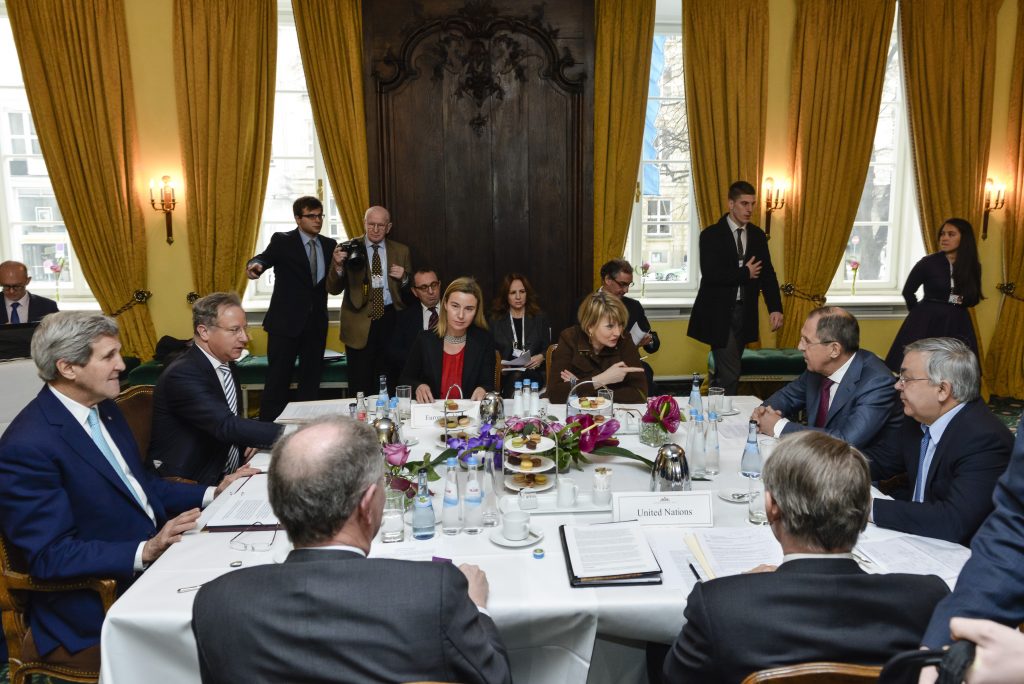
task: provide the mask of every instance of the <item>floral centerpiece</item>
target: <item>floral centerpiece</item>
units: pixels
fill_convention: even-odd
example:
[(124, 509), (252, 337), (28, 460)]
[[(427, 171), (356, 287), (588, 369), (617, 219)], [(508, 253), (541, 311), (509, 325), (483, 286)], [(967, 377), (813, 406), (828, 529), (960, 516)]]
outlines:
[(855, 259), (851, 259), (848, 263), (850, 269), (853, 275), (851, 283), (851, 294), (856, 294), (855, 290), (858, 271), (860, 266), (860, 262)]
[(61, 256), (55, 260), (46, 259), (43, 263), (43, 268), (48, 270), (56, 276), (55, 289), (55, 300), (60, 302), (59, 290), (62, 272), (66, 264), (66, 258)]
[(567, 470), (570, 465), (582, 471), (582, 464), (591, 462), (587, 455), (614, 455), (641, 461), (651, 469), (653, 463), (647, 459), (619, 446), (619, 441), (614, 436), (620, 426), (616, 419), (598, 420), (591, 414), (579, 414), (569, 418), (563, 425), (550, 415), (546, 421), (538, 418), (511, 419), (507, 425), (506, 440), (511, 433), (526, 436), (536, 433), (549, 437), (556, 442), (557, 464), (559, 471)]
[(646, 413), (641, 417), (640, 441), (649, 446), (659, 446), (668, 441), (668, 434), (676, 432), (683, 418), (676, 400), (669, 394), (648, 398)]

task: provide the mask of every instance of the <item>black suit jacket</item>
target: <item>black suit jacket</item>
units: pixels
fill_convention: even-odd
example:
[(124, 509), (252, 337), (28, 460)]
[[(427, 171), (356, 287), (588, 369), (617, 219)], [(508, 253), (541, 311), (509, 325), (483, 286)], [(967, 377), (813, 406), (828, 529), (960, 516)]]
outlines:
[(896, 448), (888, 448), (884, 445), (868, 451), (873, 479), (880, 480), (907, 472), (910, 490), (893, 494), (903, 500), (874, 500), (873, 519), (878, 526), (969, 545), (974, 534), (993, 509), (992, 495), (997, 481), (1006, 469), (1013, 444), (1013, 437), (1005, 425), (994, 416), (982, 400), (977, 399), (967, 403), (950, 422), (937, 445), (925, 484), (924, 501), (918, 504), (910, 500), (918, 473), (922, 431), (919, 423), (910, 417), (905, 417)]
[[(399, 377), (409, 357), (410, 352), (417, 336), (425, 329), (423, 323), (423, 307), (417, 299), (415, 303), (397, 312), (395, 323), (388, 351), (389, 363), (393, 370), (391, 377)], [(438, 303), (438, 313), (440, 313), (440, 303)]]
[(297, 228), (291, 231), (274, 233), (266, 249), (251, 259), (250, 264), (255, 261), (263, 264), (264, 269), (275, 268), (275, 282), (269, 306), (263, 322), (263, 327), (268, 333), (290, 337), (299, 337), (310, 319), (321, 323), (326, 335), (327, 321), (327, 301), (326, 274), (331, 268), (336, 241), (323, 235), (318, 236), (322, 250), (325, 278), (313, 285), (308, 256)]
[[(420, 332), (416, 338), (401, 376), (401, 384), (413, 386), (413, 392), (419, 384), (428, 384), (435, 399), (443, 397), (440, 389), (444, 351), (443, 340), (430, 330)], [(490, 333), (473, 325), (468, 328), (463, 363), (463, 372), (461, 386), (467, 400), (477, 386), (489, 391), (494, 390), (495, 354), (494, 342)]]
[(783, 312), (777, 277), (771, 259), (765, 234), (759, 227), (749, 223), (745, 228), (746, 240), (744, 263), (754, 256), (763, 263), (759, 278), (751, 280), (747, 266), (737, 266), (736, 241), (725, 215), (718, 222), (702, 231), (699, 244), (701, 280), (690, 318), (688, 335), (715, 348), (722, 348), (727, 344), (732, 311), (736, 303), (737, 287), (743, 286), (743, 326), (739, 341), (743, 345), (758, 339), (758, 294), (763, 294), (769, 312)]
[[(402, 682), (432, 680), (448, 682), (498, 684), (512, 681), (506, 651), (492, 619), (478, 610), (468, 596), (466, 579), (453, 564), (365, 558), (352, 551), (303, 549), (292, 551), (284, 564), (269, 564), (234, 571), (205, 584), (194, 599), (192, 628), (197, 642), (202, 680), (205, 684), (247, 682)], [(247, 645), (240, 654), (239, 644)]]
[(247, 446), (271, 447), (282, 429), (275, 424), (240, 417), (241, 405), (240, 384), (235, 376), (235, 384), (239, 413), (232, 412), (228, 405), (218, 374), (200, 348), (194, 345), (175, 360), (160, 376), (154, 394), (152, 432), (149, 454), (151, 459), (161, 461), (160, 473), (165, 476), (183, 477), (207, 485), (216, 485), (222, 478), (230, 446), (237, 445), (241, 456)]
[(950, 590), (939, 577), (902, 574), (866, 574), (851, 559), (811, 559), (784, 562), (775, 572), (736, 575), (696, 584), (686, 602), (685, 624), (664, 662), (664, 681), (674, 684), (737, 683), (754, 671), (785, 665), (824, 660), (881, 666), (895, 653), (916, 648), (934, 607)]
[[(23, 323), (30, 322), (39, 322), (45, 315), (57, 312), (58, 308), (57, 302), (48, 298), (29, 293), (29, 319), (20, 321)], [(6, 302), (2, 302), (3, 306), (0, 306), (0, 324), (6, 324), (9, 322)]]

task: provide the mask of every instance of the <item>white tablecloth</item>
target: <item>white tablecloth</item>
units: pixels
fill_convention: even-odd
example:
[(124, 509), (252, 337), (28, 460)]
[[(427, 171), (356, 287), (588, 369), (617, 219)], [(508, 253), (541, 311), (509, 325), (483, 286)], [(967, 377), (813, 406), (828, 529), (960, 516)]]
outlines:
[[(662, 586), (570, 588), (558, 533), (558, 525), (610, 521), (610, 513), (533, 515), (531, 525), (546, 535), (541, 543), (518, 550), (496, 546), (485, 534), (448, 536), (438, 533), (432, 541), (414, 541), (407, 526), (405, 542), (392, 544), (374, 543), (371, 555), (426, 559), (437, 556), (478, 564), (487, 574), (490, 585), (489, 609), (509, 650), (515, 682), (645, 682), (642, 640), (671, 641), (682, 627), (684, 603), (694, 579), (666, 570)], [(290, 546), (282, 532), (269, 552), (234, 551), (227, 546), (231, 535), (220, 533), (191, 533), (167, 551), (114, 605), (103, 627), (101, 681), (110, 684), (143, 682), (199, 682), (198, 663), (190, 622), (194, 592), (178, 593), (177, 588), (200, 584), (231, 570), (230, 563), (237, 560), (248, 566), (283, 560)], [(744, 488), (747, 481), (738, 474), (743, 428), (757, 400), (751, 396), (735, 399), (739, 414), (724, 419), (721, 443), (721, 474), (712, 482), (693, 482), (694, 489)], [(594, 464), (570, 473), (584, 493), (591, 491), (593, 467), (614, 463), (613, 486), (614, 491), (649, 490), (649, 475), (643, 465), (626, 459), (597, 456)], [(747, 526), (747, 506), (727, 503), (714, 497), (715, 526)], [(412, 458), (428, 450), (437, 455), (436, 430), (422, 430)], [(622, 446), (653, 459), (656, 449), (641, 445), (635, 435), (622, 437)], [(652, 528), (649, 536), (684, 533), (682, 528)], [(535, 545), (546, 550), (543, 560), (531, 557)], [(564, 406), (554, 406), (552, 413), (564, 412)], [(673, 438), (681, 439), (682, 429)]]

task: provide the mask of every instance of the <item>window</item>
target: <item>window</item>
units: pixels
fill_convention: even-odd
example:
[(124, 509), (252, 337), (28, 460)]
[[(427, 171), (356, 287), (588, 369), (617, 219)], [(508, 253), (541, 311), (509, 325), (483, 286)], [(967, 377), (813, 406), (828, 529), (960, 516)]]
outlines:
[(923, 242), (913, 194), (914, 189), (906, 111), (904, 104), (897, 21), (894, 27), (889, 47), (878, 120), (869, 168), (857, 213), (843, 257), (828, 294), (829, 298), (854, 296), (891, 295), (900, 291), (910, 269), (923, 254)]
[(77, 261), (50, 182), (23, 84), (9, 19), (4, 6), (0, 2), (0, 62), (7, 67), (0, 71), (0, 258), (25, 262), (32, 280), (29, 290), (47, 297), (60, 297), (76, 301), (94, 301)]
[[(292, 211), (293, 201), (303, 195), (319, 196), (323, 200), (325, 218), (321, 234), (337, 239), (344, 238), (345, 232), (327, 178), (315, 131), (311, 106), (301, 60), (296, 29), (289, 2), (279, 4), (275, 108), (269, 176), (256, 252), (264, 250), (273, 233), (292, 230), (296, 227)], [(259, 280), (249, 282), (245, 298), (246, 303), (267, 304), (273, 289), (275, 270), (270, 268)]]
[[(677, 28), (664, 30), (658, 27), (654, 38), (643, 146), (638, 182), (638, 194), (627, 242), (625, 258), (636, 268), (646, 262), (650, 267), (645, 285), (645, 296), (676, 296), (696, 291), (699, 279), (690, 268), (690, 256), (697, 253), (697, 219), (693, 196), (684, 90), (682, 37)], [(638, 268), (633, 280), (640, 277)]]

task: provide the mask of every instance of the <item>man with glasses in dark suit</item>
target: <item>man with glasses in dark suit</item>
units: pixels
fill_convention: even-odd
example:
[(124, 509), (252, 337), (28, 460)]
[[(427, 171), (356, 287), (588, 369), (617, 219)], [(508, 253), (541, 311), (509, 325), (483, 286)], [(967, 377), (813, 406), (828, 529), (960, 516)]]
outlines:
[(411, 289), (419, 304), (408, 307), (398, 313), (394, 330), (389, 347), (390, 372), (389, 377), (395, 383), (403, 370), (416, 337), (421, 331), (435, 329), (439, 320), (439, 306), (441, 291), (441, 284), (436, 273), (432, 268), (424, 267), (416, 270), (412, 277)]
[(4, 305), (0, 311), (0, 324), (34, 323), (40, 321), (45, 315), (58, 311), (58, 304), (53, 300), (30, 293), (26, 289), (32, 279), (28, 274), (27, 266), (21, 262), (13, 261), (6, 261), (0, 264), (0, 284), (3, 290), (4, 300)]

